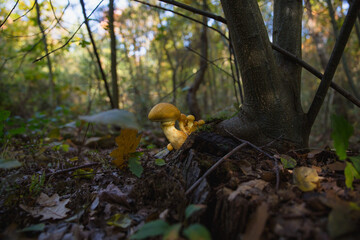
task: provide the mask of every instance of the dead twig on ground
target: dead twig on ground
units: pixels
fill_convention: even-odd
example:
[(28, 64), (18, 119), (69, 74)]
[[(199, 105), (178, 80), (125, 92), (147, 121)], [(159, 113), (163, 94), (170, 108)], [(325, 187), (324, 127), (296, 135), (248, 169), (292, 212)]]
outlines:
[(236, 152), (247, 145), (247, 143), (242, 143), (242, 144), (236, 147), (231, 151), (224, 156), (219, 160), (211, 167), (204, 173), (204, 175), (199, 178), (185, 193), (185, 195), (187, 195), (193, 191), (207, 176), (217, 168), (220, 164), (226, 160)]
[(77, 170), (82, 168), (86, 168), (96, 166), (101, 164), (99, 163), (89, 163), (87, 164), (86, 164), (70, 168), (61, 170), (53, 173), (47, 174), (46, 173), (45, 178), (48, 178), (52, 176), (65, 173)]

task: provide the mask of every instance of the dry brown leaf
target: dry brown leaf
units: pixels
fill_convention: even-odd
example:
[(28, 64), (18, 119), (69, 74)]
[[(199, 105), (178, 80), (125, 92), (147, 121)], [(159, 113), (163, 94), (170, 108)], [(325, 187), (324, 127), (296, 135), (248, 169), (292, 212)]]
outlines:
[(235, 199), (237, 195), (241, 194), (242, 195), (246, 196), (254, 194), (257, 194), (263, 190), (269, 183), (263, 180), (259, 179), (256, 179), (240, 184), (236, 190), (229, 195), (228, 200), (231, 201)]
[(314, 190), (318, 185), (319, 181), (319, 177), (317, 173), (316, 169), (305, 167), (298, 167), (300, 168), (295, 168), (293, 171), (293, 180), (295, 185), (301, 190), (305, 192)]
[(42, 193), (39, 197), (36, 202), (37, 202), (38, 206), (34, 207), (31, 207), (21, 204), (20, 205), (21, 208), (29, 213), (34, 217), (37, 217), (42, 216), (41, 221), (53, 218), (51, 219), (60, 219), (64, 218), (68, 215), (66, 213), (71, 210), (65, 207), (65, 205), (70, 201), (69, 199), (65, 199), (61, 201), (58, 199), (60, 198), (58, 194), (54, 194), (54, 195), (50, 197), (44, 193)]
[(117, 148), (110, 153), (110, 156), (114, 158), (113, 163), (121, 169), (125, 167), (130, 153), (131, 153), (135, 152), (137, 147), (139, 144), (141, 139), (141, 135), (137, 135), (138, 131), (134, 129), (122, 129), (120, 134), (115, 140), (118, 146), (118, 148)]

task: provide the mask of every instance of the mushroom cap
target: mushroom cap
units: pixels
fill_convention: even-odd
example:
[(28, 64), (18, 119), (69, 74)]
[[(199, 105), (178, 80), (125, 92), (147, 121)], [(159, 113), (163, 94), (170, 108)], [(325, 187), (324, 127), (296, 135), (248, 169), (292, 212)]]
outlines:
[(150, 110), (150, 111), (148, 115), (148, 119), (152, 121), (165, 122), (169, 121), (173, 121), (178, 120), (181, 114), (179, 109), (172, 104), (168, 103), (160, 103), (156, 105)]
[(188, 121), (192, 121), (192, 123), (195, 119), (196, 118), (192, 115), (188, 115), (187, 117)]

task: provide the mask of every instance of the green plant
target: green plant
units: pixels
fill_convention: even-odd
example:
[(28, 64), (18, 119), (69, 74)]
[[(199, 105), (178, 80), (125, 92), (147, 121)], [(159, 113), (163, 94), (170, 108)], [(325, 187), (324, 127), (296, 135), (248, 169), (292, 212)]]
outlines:
[(141, 239), (145, 239), (151, 237), (158, 236), (162, 236), (164, 240), (177, 239), (182, 235), (191, 240), (210, 240), (211, 236), (208, 230), (202, 225), (197, 223), (188, 225), (187, 222), (190, 217), (196, 212), (206, 207), (203, 205), (198, 205), (192, 204), (187, 207), (185, 211), (185, 217), (184, 221), (180, 223), (176, 223), (171, 225), (165, 221), (161, 219), (151, 221), (145, 224), (133, 235), (129, 238), (136, 240)]
[(354, 130), (351, 124), (345, 120), (342, 116), (333, 115), (331, 118), (332, 122), (332, 132), (331, 136), (333, 140), (336, 153), (338, 155), (339, 159), (346, 162), (346, 166), (344, 172), (345, 178), (345, 182), (347, 187), (353, 190), (352, 182), (356, 179), (360, 179), (360, 156), (348, 156), (346, 151), (348, 147), (350, 137), (354, 134)]
[(31, 183), (29, 189), (30, 194), (34, 196), (35, 196), (39, 195), (43, 188), (45, 183), (45, 175), (44, 173), (42, 174), (33, 174), (31, 177)]

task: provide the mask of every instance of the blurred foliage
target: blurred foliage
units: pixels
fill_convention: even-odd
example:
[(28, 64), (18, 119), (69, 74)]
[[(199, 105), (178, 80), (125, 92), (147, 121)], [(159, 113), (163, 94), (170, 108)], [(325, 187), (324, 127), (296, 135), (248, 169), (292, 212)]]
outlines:
[[(199, 69), (199, 56), (189, 49), (199, 52), (201, 44), (200, 37), (201, 25), (190, 20), (167, 11), (130, 1), (116, 2), (115, 21), (115, 32), (117, 39), (117, 53), (119, 61), (117, 66), (120, 97), (120, 108), (135, 113), (138, 123), (143, 127), (149, 127), (152, 123), (146, 120), (149, 109), (158, 102), (175, 102), (181, 111), (187, 114), (186, 94), (194, 79), (195, 74)], [(32, 62), (45, 54), (44, 53), (32, 0), (20, 2), (1, 29), (0, 35), (0, 108), (12, 112), (11, 119), (27, 119), (26, 128), (40, 133), (43, 126), (54, 124), (53, 117), (58, 115), (58, 110), (50, 107), (48, 69), (45, 60)], [(68, 7), (62, 1), (39, 1), (42, 12), (41, 22), (45, 29), (50, 51), (61, 48), (50, 55), (53, 67), (55, 86), (54, 98), (57, 106), (69, 111), (68, 115), (87, 115), (109, 109), (109, 104), (86, 30), (83, 26), (70, 41), (71, 36), (82, 21), (82, 17), (76, 18), (74, 13), (80, 4), (72, 1)], [(209, 30), (209, 66), (205, 79), (198, 92), (197, 98), (205, 119), (212, 117), (218, 112), (232, 106), (239, 98), (239, 92), (235, 93), (235, 86), (231, 74), (234, 63), (230, 61), (228, 41), (215, 31)], [(330, 55), (335, 40), (329, 18), (326, 2), (310, 0), (316, 21), (314, 26), (310, 25), (304, 8), (303, 27), (303, 59), (321, 71), (319, 56), (309, 29), (321, 34), (325, 52)], [(330, 91), (315, 125), (311, 139), (312, 145), (329, 144), (330, 139), (329, 130), (331, 126), (330, 115), (341, 110), (354, 126), (357, 133), (359, 124), (359, 111), (336, 93)], [(110, 80), (110, 41), (107, 24), (107, 6), (103, 3), (91, 17), (90, 23), (106, 74)], [(349, 67), (354, 79), (359, 79), (360, 69), (359, 38), (354, 32), (349, 41), (345, 54), (351, 59)], [(315, 93), (319, 80), (304, 70), (302, 85), (302, 101), (305, 111), (309, 106)], [(258, 1), (271, 41), (273, 1), (260, 0)], [(341, 26), (348, 8), (347, 1), (334, 0), (333, 4), (336, 15), (337, 25)], [(150, 3), (167, 8), (202, 21), (202, 17), (173, 6), (152, 0)], [(3, 21), (13, 5), (13, 1), (0, 0), (0, 21)], [(341, 65), (334, 78), (337, 84), (350, 90)], [(223, 15), (219, 1), (208, 1), (209, 11), (219, 15)], [(228, 36), (227, 26), (208, 18), (208, 25), (218, 29)], [(87, 4), (88, 14), (95, 8), (98, 1)], [(201, 8), (201, 3), (194, 1), (185, 2), (196, 8)], [(69, 39), (69, 44), (62, 46)], [(52, 2), (54, 13), (51, 7)]]

